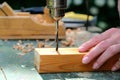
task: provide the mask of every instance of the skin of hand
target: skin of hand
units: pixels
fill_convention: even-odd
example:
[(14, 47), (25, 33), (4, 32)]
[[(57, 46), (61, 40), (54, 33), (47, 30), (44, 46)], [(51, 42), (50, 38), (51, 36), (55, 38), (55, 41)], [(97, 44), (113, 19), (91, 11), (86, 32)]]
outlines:
[[(114, 28), (112, 28), (108, 30), (101, 34), (94, 37), (85, 43), (83, 44), (79, 47), (79, 51), (82, 52), (89, 50), (91, 51), (86, 55), (84, 56), (82, 61), (84, 64), (88, 64), (88, 63), (99, 55), (100, 55), (100, 56), (94, 64), (93, 67), (93, 69), (97, 69), (103, 65), (109, 58), (117, 54), (120, 54), (120, 29)], [(111, 70), (114, 71), (118, 70), (119, 68), (120, 70), (120, 57), (119, 59), (114, 65)], [(118, 7), (119, 17), (120, 15), (120, 0), (118, 0)]]
[[(95, 36), (88, 41), (84, 43), (79, 47), (79, 51), (82, 52), (84, 52), (90, 50), (88, 54), (87, 54), (83, 57), (82, 62), (83, 64), (87, 64), (89, 63), (95, 58), (99, 55), (100, 55), (98, 59), (97, 59), (93, 65), (93, 69), (97, 69), (101, 67), (109, 58), (117, 54), (120, 54), (120, 29), (118, 28), (112, 28), (104, 32), (103, 33), (96, 36)], [(114, 65), (111, 70), (114, 71), (118, 70), (119, 68), (120, 70), (120, 57), (119, 59)]]

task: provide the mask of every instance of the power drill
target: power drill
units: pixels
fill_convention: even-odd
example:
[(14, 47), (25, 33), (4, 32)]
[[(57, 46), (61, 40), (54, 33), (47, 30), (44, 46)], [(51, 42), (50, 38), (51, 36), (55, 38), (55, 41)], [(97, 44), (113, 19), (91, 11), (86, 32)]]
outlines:
[(59, 36), (58, 34), (59, 28), (59, 21), (65, 14), (65, 10), (67, 7), (67, 0), (47, 0), (47, 8), (48, 8), (50, 12), (50, 16), (55, 20), (56, 30), (56, 40), (55, 38), (56, 42), (56, 51), (58, 51), (59, 38), (58, 40)]

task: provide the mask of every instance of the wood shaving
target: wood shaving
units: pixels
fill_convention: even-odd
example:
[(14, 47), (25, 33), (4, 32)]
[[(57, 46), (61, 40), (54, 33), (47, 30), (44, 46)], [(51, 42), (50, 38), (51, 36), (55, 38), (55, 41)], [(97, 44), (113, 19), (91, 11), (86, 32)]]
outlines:
[(74, 46), (75, 44), (74, 45), (76, 38), (76, 33), (71, 29), (67, 29), (66, 32), (66, 37), (65, 41), (61, 41), (62, 46), (66, 46), (66, 47), (70, 46)]
[(23, 43), (20, 39), (14, 46), (13, 44), (13, 49), (19, 50), (20, 52), (16, 54), (22, 55), (26, 55), (25, 54), (30, 52), (34, 50), (35, 47), (34, 47), (33, 43), (27, 43), (23, 44)]
[(38, 42), (37, 45), (38, 48), (43, 48), (44, 47), (44, 43), (42, 42)]

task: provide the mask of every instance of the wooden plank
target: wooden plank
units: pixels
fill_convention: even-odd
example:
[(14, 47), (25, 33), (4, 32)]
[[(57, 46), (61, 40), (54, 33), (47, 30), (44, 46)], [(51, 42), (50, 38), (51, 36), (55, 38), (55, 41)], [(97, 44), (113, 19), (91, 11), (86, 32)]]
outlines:
[(97, 60), (95, 58), (91, 63), (87, 64), (82, 64), (82, 59), (85, 54), (87, 54), (87, 51), (86, 53), (82, 53), (78, 52), (78, 48), (59, 48), (59, 52), (57, 52), (56, 53), (55, 48), (36, 48), (35, 51), (34, 59), (34, 63), (39, 73), (43, 73), (58, 72), (71, 72), (86, 71), (102, 71), (111, 70), (112, 65), (113, 67), (113, 63), (114, 63), (119, 59), (120, 55), (120, 54), (119, 54), (115, 56), (114, 56), (107, 61), (101, 68), (97, 70), (93, 70), (92, 67), (93, 63)]

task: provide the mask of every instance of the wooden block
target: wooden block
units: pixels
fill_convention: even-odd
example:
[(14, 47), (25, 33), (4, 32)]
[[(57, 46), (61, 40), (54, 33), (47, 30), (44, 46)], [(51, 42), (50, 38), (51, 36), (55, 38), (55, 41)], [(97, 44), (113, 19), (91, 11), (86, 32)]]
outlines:
[(93, 70), (92, 68), (93, 64), (96, 60), (95, 58), (91, 63), (84, 65), (86, 64), (82, 64), (82, 59), (85, 54), (87, 54), (87, 51), (86, 53), (82, 53), (78, 52), (78, 48), (59, 48), (59, 52), (57, 52), (56, 53), (55, 48), (37, 48), (35, 49), (34, 62), (36, 67), (39, 73), (44, 73), (59, 72), (72, 72), (87, 71), (102, 71), (111, 70), (111, 68), (118, 59), (119, 59), (120, 55), (120, 54), (116, 55), (111, 58), (101, 67), (99, 67), (101, 68), (97, 70)]
[(1, 8), (7, 16), (15, 16), (15, 14), (13, 10), (7, 3), (8, 2), (4, 2), (1, 6)]

